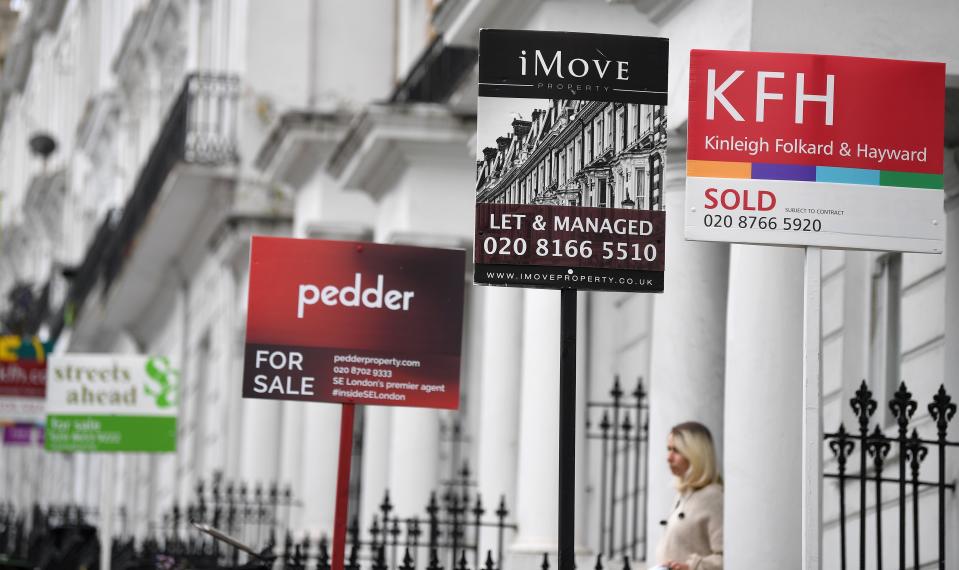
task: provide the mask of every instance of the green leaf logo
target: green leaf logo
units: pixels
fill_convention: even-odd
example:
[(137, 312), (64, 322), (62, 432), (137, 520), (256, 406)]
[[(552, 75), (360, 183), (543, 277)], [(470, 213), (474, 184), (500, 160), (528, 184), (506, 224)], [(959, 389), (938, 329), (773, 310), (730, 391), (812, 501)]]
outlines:
[(149, 386), (144, 386), (144, 392), (155, 400), (157, 407), (162, 408), (168, 408), (176, 405), (176, 395), (177, 383), (176, 381), (179, 377), (179, 372), (171, 366), (168, 358), (164, 356), (158, 357), (150, 357), (146, 363), (145, 369), (148, 376), (158, 384), (156, 390)]

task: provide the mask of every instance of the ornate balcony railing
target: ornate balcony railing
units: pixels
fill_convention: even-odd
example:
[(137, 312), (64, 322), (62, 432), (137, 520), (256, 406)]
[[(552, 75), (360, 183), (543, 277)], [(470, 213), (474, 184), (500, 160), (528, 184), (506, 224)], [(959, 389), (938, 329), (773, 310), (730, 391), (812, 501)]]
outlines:
[(470, 48), (447, 46), (439, 34), (424, 51), (419, 59), (393, 93), (390, 102), (395, 103), (419, 102), (442, 103), (450, 96), (463, 78), (475, 64), (478, 58), (478, 50)]
[(102, 277), (104, 289), (108, 289), (122, 269), (135, 240), (170, 173), (178, 163), (218, 166), (238, 161), (237, 140), (237, 103), (240, 81), (234, 76), (197, 73), (188, 75), (161, 128), (149, 155), (136, 180), (134, 188), (121, 213), (111, 209), (105, 217), (87, 249), (83, 262), (70, 272), (72, 279), (64, 304), (49, 319), (51, 339), (58, 338), (64, 327), (70, 325), (96, 284)]

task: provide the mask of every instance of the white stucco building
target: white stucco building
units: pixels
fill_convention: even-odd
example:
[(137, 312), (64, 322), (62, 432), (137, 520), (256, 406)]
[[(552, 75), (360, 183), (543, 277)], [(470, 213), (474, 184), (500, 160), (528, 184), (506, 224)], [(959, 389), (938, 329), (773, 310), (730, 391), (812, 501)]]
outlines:
[[(178, 453), (121, 455), (116, 462), (115, 502), (126, 506), (131, 533), (145, 538), (170, 506), (188, 499), (197, 480), (221, 471), (228, 480), (289, 483), (302, 505), (291, 512), (292, 529), (327, 534), (332, 526), (339, 418), (337, 406), (240, 399), (250, 235), (254, 233), (472, 248), (476, 164), (476, 54), (480, 27), (666, 36), (670, 39), (669, 134), (662, 201), (668, 217), (665, 294), (580, 293), (577, 426), (576, 547), (584, 565), (600, 551), (600, 449), (585, 439), (585, 402), (607, 400), (616, 375), (630, 388), (641, 376), (649, 393), (649, 457), (644, 553), (651, 555), (674, 496), (664, 452), (669, 427), (690, 418), (706, 423), (717, 440), (725, 482), (725, 554), (727, 568), (799, 568), (801, 541), (801, 433), (803, 254), (801, 249), (686, 242), (682, 232), (689, 49), (696, 48), (817, 53), (943, 61), (947, 71), (945, 158), (946, 251), (942, 256), (854, 251), (825, 251), (822, 270), (824, 411), (826, 431), (857, 425), (848, 403), (864, 379), (880, 401), (876, 419), (893, 435), (896, 426), (885, 404), (903, 378), (920, 404), (914, 425), (931, 438), (936, 430), (925, 407), (941, 384), (959, 399), (959, 208), (959, 44), (954, 40), (959, 8), (955, 2), (796, 3), (779, 0), (448, 0), (258, 1), (250, 0), (25, 0), (0, 85), (0, 294), (19, 282), (52, 287), (53, 313), (41, 333), (58, 337), (57, 351), (166, 353), (182, 364)], [(368, 521), (387, 488), (398, 514), (418, 515), (453, 467), (439, 424), (459, 420), (466, 438), (458, 453), (471, 464), (478, 490), (485, 498), (505, 496), (518, 529), (507, 544), (510, 567), (537, 567), (544, 551), (556, 551), (559, 292), (478, 287), (467, 282), (461, 412), (375, 407), (362, 410), (362, 462), (357, 466), (361, 520)], [(99, 504), (102, 457), (0, 447), (0, 501)], [(839, 568), (836, 486), (825, 481), (823, 568)], [(58, 148), (45, 160), (30, 154), (27, 141), (39, 131), (54, 137)], [(923, 529), (936, 528), (936, 494), (921, 494)], [(947, 494), (947, 537), (959, 534), (959, 497)], [(895, 561), (897, 528), (890, 513), (884, 543)], [(858, 501), (847, 505), (847, 527), (858, 541)], [(947, 482), (959, 477), (959, 454), (952, 450)], [(935, 560), (935, 544), (923, 542), (922, 560)], [(849, 542), (849, 563), (858, 566), (858, 542)], [(959, 542), (948, 543), (950, 565), (959, 559)], [(907, 102), (888, 121), (909, 120)], [(874, 565), (875, 537), (870, 535), (869, 565)]]

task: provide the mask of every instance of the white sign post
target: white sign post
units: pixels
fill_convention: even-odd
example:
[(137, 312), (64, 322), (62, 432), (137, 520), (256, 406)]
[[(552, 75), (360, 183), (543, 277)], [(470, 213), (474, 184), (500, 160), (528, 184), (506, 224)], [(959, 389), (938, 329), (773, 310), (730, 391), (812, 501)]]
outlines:
[(803, 387), (802, 453), (803, 473), (802, 494), (803, 532), (802, 547), (803, 557), (802, 568), (808, 570), (821, 568), (822, 550), (821, 538), (822, 526), (822, 465), (823, 461), (822, 442), (823, 434), (822, 407), (821, 318), (822, 313), (821, 284), (822, 251), (819, 247), (806, 246), (805, 251), (804, 276)]

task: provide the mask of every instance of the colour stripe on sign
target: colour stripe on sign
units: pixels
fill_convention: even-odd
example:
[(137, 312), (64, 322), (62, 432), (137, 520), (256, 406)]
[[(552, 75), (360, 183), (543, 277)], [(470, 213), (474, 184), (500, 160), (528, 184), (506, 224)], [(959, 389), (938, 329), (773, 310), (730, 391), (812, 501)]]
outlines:
[(880, 185), (880, 173), (876, 170), (849, 168), (816, 166), (816, 182), (827, 182), (851, 184)]
[(748, 179), (752, 177), (751, 173), (752, 163), (713, 161), (687, 160), (687, 176), (700, 177), (731, 178), (741, 178)]
[(785, 180), (869, 185), (875, 186), (929, 189), (943, 189), (943, 175), (937, 174), (898, 172), (836, 167), (712, 161), (687, 160), (687, 176), (692, 177), (767, 180)]
[(880, 185), (885, 186), (938, 189), (943, 189), (943, 175), (939, 174), (912, 173), (885, 171), (881, 171), (880, 176)]
[(816, 166), (774, 164), (754, 163), (752, 166), (752, 179), (777, 180), (810, 181), (816, 181)]

